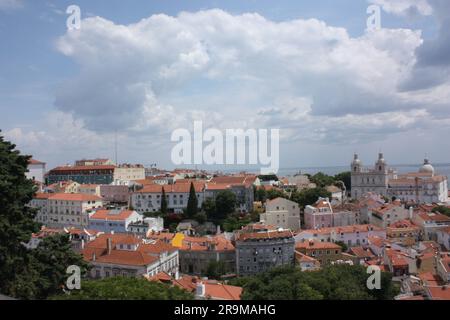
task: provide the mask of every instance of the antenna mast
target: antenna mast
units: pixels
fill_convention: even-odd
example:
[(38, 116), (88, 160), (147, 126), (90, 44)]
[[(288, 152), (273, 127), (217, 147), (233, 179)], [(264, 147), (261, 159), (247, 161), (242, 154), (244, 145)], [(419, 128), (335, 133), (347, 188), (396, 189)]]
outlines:
[(117, 133), (117, 128), (115, 131), (115, 164), (118, 165), (118, 148)]

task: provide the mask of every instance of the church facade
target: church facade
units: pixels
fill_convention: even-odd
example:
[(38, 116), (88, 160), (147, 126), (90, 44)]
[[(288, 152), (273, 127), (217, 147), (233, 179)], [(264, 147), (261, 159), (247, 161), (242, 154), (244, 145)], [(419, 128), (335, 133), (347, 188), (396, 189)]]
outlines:
[(433, 167), (428, 159), (425, 159), (423, 166), (416, 172), (398, 175), (396, 171), (388, 167), (386, 162), (381, 152), (373, 168), (364, 168), (357, 154), (356, 153), (351, 164), (351, 182), (352, 186), (351, 195), (353, 199), (359, 199), (365, 194), (369, 192), (376, 193), (386, 197), (399, 199), (406, 202), (423, 203), (439, 203), (448, 201), (448, 181), (446, 176), (436, 175)]
[(390, 178), (395, 178), (396, 173), (388, 167), (386, 162), (382, 153), (381, 152), (373, 168), (369, 168), (363, 167), (362, 163), (357, 154), (356, 153), (351, 165), (351, 195), (353, 199), (358, 199), (368, 192), (371, 192), (379, 194), (383, 196), (388, 196), (388, 184)]

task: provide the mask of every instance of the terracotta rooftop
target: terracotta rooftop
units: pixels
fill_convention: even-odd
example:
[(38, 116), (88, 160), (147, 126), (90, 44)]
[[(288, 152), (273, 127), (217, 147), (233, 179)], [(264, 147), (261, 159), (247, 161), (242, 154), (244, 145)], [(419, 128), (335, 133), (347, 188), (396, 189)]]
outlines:
[(90, 216), (90, 220), (103, 220), (118, 221), (122, 221), (127, 219), (136, 211), (126, 210), (108, 210), (100, 209), (102, 210), (97, 210), (94, 214)]
[[(135, 193), (156, 193), (161, 194), (162, 192), (163, 187), (165, 192), (166, 193), (189, 193), (190, 191), (190, 184), (185, 183), (179, 184), (174, 183), (176, 184), (168, 185), (164, 185), (152, 184), (144, 185), (143, 189), (140, 190)], [(202, 192), (204, 188), (204, 184), (202, 183), (194, 183), (194, 187), (197, 194), (198, 193)]]
[(293, 237), (293, 235), (291, 231), (287, 230), (280, 231), (276, 231), (270, 230), (271, 231), (256, 232), (244, 233), (240, 234), (237, 240), (237, 241), (241, 241), (265, 239), (274, 239), (289, 238)]
[(309, 241), (306, 241), (304, 242), (299, 242), (295, 244), (295, 248), (298, 249), (341, 249), (341, 246), (331, 242)]
[(82, 202), (89, 201), (101, 201), (102, 199), (101, 197), (94, 195), (85, 194), (67, 193), (56, 193), (51, 195), (48, 199), (51, 200), (72, 201), (84, 201)]
[(30, 159), (28, 162), (29, 164), (34, 165), (45, 164), (45, 162), (42, 162), (34, 159)]
[(100, 170), (113, 170), (117, 167), (114, 165), (95, 165), (91, 166), (61, 166), (50, 170), (50, 173), (59, 172), (83, 171)]

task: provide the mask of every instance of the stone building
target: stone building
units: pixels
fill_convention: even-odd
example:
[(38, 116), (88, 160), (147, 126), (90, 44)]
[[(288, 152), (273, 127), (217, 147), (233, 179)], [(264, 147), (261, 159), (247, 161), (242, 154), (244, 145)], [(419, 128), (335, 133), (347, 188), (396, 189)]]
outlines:
[(213, 237), (196, 237), (184, 236), (181, 242), (181, 247), (178, 247), (180, 260), (180, 272), (186, 274), (202, 276), (207, 275), (209, 265), (213, 262), (218, 262), (223, 264), (224, 270), (227, 274), (234, 274), (236, 265), (235, 260), (235, 248), (231, 242), (222, 235), (218, 235)]
[(251, 275), (267, 271), (273, 268), (285, 265), (294, 266), (294, 251), (295, 243), (292, 231), (282, 229), (274, 230), (266, 230), (259, 228), (258, 230), (239, 233), (236, 240), (236, 268), (238, 275), (244, 276)]
[(406, 202), (425, 203), (442, 203), (448, 201), (448, 177), (441, 175), (436, 175), (433, 167), (428, 159), (425, 159), (422, 167), (416, 172), (398, 175), (394, 169), (388, 167), (381, 152), (374, 168), (364, 168), (356, 153), (351, 165), (351, 184), (352, 188), (351, 195), (353, 199), (359, 199), (368, 193), (375, 193), (386, 197), (399, 199)]
[(387, 196), (389, 178), (395, 176), (395, 172), (393, 169), (389, 169), (382, 153), (380, 153), (378, 159), (375, 164), (374, 168), (367, 168), (363, 167), (362, 163), (357, 154), (354, 155), (354, 159), (351, 165), (351, 195), (353, 199), (358, 199), (364, 195), (365, 193), (372, 192), (379, 194), (383, 196)]

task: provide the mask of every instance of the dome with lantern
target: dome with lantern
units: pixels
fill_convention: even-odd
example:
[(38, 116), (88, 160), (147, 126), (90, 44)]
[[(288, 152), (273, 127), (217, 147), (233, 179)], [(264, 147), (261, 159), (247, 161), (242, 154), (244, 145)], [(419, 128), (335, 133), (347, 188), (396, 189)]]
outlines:
[(428, 158), (424, 160), (424, 165), (420, 168), (419, 172), (422, 173), (427, 173), (433, 175), (435, 171), (433, 166), (431, 164)]

